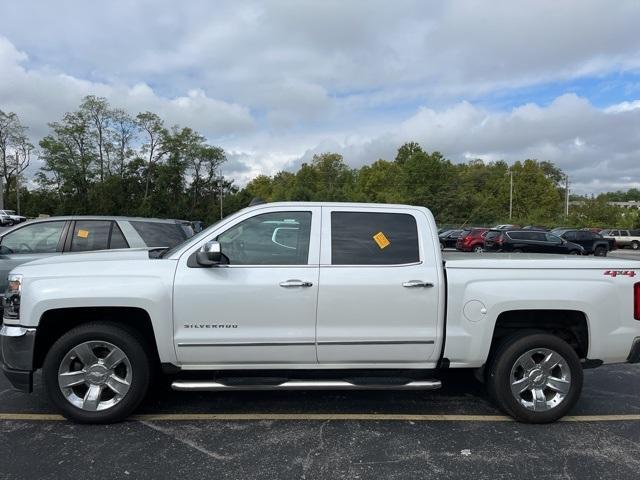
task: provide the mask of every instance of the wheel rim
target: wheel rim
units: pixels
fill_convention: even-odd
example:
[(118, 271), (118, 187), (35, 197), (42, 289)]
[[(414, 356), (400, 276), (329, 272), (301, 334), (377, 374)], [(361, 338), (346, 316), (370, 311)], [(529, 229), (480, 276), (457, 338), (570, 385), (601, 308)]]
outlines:
[(484, 250), (482, 246), (477, 246), (474, 248), (474, 252), (478, 253), (482, 253)]
[(58, 384), (63, 395), (68, 402), (84, 411), (100, 411), (108, 409), (120, 403), (131, 387), (132, 371), (130, 360), (120, 348), (108, 342), (100, 341), (89, 341), (80, 344), (71, 349), (65, 356), (60, 365), (58, 373)]
[(510, 386), (512, 394), (518, 403), (528, 410), (537, 412), (548, 411), (556, 407), (564, 401), (568, 394), (571, 386), (571, 376), (568, 363), (561, 355), (552, 350), (544, 348), (528, 350), (516, 360), (510, 374)]

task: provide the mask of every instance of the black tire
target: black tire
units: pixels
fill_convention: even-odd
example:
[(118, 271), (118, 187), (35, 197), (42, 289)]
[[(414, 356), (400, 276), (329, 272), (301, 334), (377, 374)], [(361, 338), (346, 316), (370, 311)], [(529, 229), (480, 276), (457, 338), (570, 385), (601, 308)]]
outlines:
[(640, 247), (640, 243), (637, 241), (632, 241), (630, 247), (631, 245), (631, 249), (636, 250), (638, 250)]
[[(523, 332), (504, 340), (496, 350), (489, 361), (486, 376), (486, 385), (489, 394), (501, 409), (516, 420), (526, 423), (552, 423), (567, 414), (577, 401), (581, 393), (583, 381), (583, 372), (580, 360), (573, 348), (560, 338), (551, 334), (530, 332)], [(511, 372), (519, 358), (527, 352), (537, 349), (548, 349), (560, 355), (569, 369), (571, 379), (569, 389), (565, 397), (555, 406), (547, 410), (534, 411), (522, 405), (511, 391)]]
[(599, 246), (595, 248), (594, 252), (594, 256), (599, 256), (606, 257), (608, 252), (607, 253), (607, 248), (602, 246)]
[(7, 222), (9, 226), (13, 226), (14, 225), (14, 221), (11, 219)]
[[(122, 421), (134, 411), (145, 397), (149, 387), (152, 369), (148, 344), (136, 331), (110, 322), (101, 321), (84, 324), (74, 328), (60, 337), (52, 346), (46, 355), (43, 366), (43, 377), (46, 390), (51, 401), (61, 412), (66, 418), (81, 423), (106, 424)], [(109, 408), (97, 411), (86, 411), (72, 404), (65, 397), (58, 383), (58, 372), (63, 359), (72, 349), (81, 344), (88, 341), (107, 342), (116, 346), (126, 354), (131, 365), (131, 381), (129, 389), (119, 402)]]
[(484, 249), (482, 245), (477, 245), (473, 247), (473, 252), (476, 253), (483, 253), (484, 251)]
[(523, 250), (521, 249), (515, 249), (511, 252), (514, 253), (523, 253)]
[(577, 250), (570, 250), (569, 253), (569, 255), (577, 255), (581, 253)]

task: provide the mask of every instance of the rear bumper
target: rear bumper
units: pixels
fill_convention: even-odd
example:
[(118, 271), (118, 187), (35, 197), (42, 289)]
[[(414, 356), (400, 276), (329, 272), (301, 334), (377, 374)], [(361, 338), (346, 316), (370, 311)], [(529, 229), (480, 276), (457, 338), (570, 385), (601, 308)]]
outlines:
[(0, 344), (3, 366), (3, 372), (12, 385), (17, 389), (26, 392), (32, 392), (33, 376), (33, 365), (36, 330), (35, 328), (27, 328), (19, 326), (3, 325), (0, 329)]
[(636, 337), (633, 342), (627, 361), (629, 363), (640, 363), (640, 337)]

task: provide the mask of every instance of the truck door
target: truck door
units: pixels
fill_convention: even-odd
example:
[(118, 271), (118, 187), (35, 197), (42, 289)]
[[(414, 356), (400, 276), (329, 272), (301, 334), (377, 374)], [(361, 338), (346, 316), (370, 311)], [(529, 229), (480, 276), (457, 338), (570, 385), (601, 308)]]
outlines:
[[(291, 364), (316, 364), (315, 331), (319, 265), (320, 207), (266, 207), (235, 219), (203, 239), (190, 251), (181, 256), (177, 270), (174, 286), (174, 335), (178, 361), (184, 365), (270, 365), (276, 367)], [(188, 260), (208, 240), (216, 240), (220, 243), (222, 252), (229, 260), (229, 265), (201, 268)]]
[(425, 213), (418, 209), (367, 208), (323, 207), (323, 219), (317, 329), (318, 359), (321, 364), (345, 363), (357, 366), (369, 363), (423, 363), (433, 359), (438, 335), (442, 267), (436, 259), (437, 244), (432, 241), (431, 227)]

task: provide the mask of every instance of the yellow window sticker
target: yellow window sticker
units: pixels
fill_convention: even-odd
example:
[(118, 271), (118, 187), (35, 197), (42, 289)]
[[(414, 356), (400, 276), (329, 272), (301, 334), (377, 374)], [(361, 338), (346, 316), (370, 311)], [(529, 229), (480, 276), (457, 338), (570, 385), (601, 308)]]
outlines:
[(391, 242), (388, 239), (384, 234), (383, 232), (378, 232), (372, 237), (380, 249), (383, 249), (390, 245)]
[(89, 234), (89, 231), (87, 230), (79, 229), (77, 233), (77, 237), (82, 238), (88, 238)]

